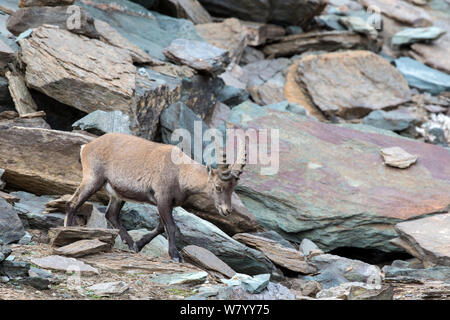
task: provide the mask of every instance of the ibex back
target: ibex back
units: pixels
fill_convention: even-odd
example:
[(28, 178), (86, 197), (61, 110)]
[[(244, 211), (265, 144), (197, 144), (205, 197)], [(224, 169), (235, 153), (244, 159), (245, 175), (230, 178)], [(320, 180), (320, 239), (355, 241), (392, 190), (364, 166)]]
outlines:
[[(80, 155), (83, 172), (82, 182), (68, 203), (66, 209), (66, 226), (74, 225), (76, 212), (85, 201), (104, 186), (110, 195), (110, 199), (106, 212), (106, 219), (116, 228), (120, 230), (119, 236), (133, 250), (138, 252), (155, 237), (165, 231), (168, 237), (169, 249), (169, 254), (174, 261), (183, 261), (175, 245), (175, 236), (177, 229), (172, 214), (173, 208), (188, 203), (195, 197), (202, 194), (212, 198), (219, 213), (225, 216), (232, 212), (231, 197), (234, 189), (245, 164), (245, 150), (240, 150), (236, 163), (228, 165), (224, 163), (225, 154), (218, 152), (223, 157), (216, 169), (204, 166), (190, 159), (176, 146), (160, 144), (130, 135), (114, 133), (108, 133), (81, 147)], [(119, 217), (121, 209), (126, 201), (149, 203), (157, 206), (160, 218), (159, 225), (147, 235), (135, 243), (121, 223)], [(186, 158), (181, 164), (177, 164), (172, 160), (175, 153)]]

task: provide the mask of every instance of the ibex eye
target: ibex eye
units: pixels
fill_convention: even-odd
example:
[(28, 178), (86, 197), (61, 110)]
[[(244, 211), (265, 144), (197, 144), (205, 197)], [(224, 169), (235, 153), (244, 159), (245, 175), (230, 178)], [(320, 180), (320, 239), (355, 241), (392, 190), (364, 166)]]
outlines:
[(218, 186), (216, 186), (216, 190), (219, 192), (222, 192), (222, 187)]

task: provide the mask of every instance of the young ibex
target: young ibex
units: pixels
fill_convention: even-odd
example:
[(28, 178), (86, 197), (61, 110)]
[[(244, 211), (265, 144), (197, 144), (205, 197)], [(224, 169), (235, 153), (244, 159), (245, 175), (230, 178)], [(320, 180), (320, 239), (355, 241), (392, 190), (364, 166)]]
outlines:
[[(231, 197), (244, 167), (246, 158), (245, 149), (240, 148), (236, 162), (230, 166), (223, 161), (225, 157), (221, 148), (217, 153), (223, 157), (216, 169), (204, 166), (190, 159), (176, 146), (161, 144), (130, 135), (114, 133), (104, 135), (81, 147), (80, 155), (83, 172), (82, 182), (68, 203), (66, 209), (66, 226), (74, 225), (76, 211), (91, 196), (105, 185), (110, 197), (109, 203), (106, 211), (106, 218), (116, 228), (120, 230), (119, 234), (121, 238), (133, 250), (138, 252), (156, 236), (166, 231), (168, 238), (170, 257), (176, 261), (183, 261), (175, 245), (176, 226), (172, 214), (173, 208), (190, 202), (190, 198), (202, 194), (212, 198), (218, 211), (221, 215), (226, 216), (232, 212)], [(158, 227), (135, 243), (120, 222), (119, 215), (125, 201), (149, 203), (157, 206), (160, 219)], [(180, 164), (175, 164), (172, 157), (177, 154), (182, 155), (191, 161), (184, 161)]]

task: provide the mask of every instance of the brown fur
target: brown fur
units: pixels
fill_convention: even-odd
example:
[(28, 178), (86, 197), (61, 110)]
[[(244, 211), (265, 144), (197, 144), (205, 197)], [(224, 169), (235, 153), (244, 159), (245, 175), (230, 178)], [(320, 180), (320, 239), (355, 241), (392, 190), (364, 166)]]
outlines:
[[(115, 133), (109, 133), (98, 138), (83, 147), (81, 151), (81, 161), (83, 169), (83, 180), (67, 206), (67, 225), (73, 225), (76, 211), (88, 198), (105, 185), (110, 193), (110, 200), (106, 214), (106, 218), (116, 227), (120, 229), (120, 235), (130, 248), (139, 251), (156, 236), (165, 230), (168, 236), (170, 257), (181, 262), (181, 257), (175, 246), (175, 236), (176, 228), (172, 215), (172, 210), (176, 206), (188, 205), (197, 195), (205, 195), (213, 198), (217, 209), (221, 215), (227, 215), (231, 213), (231, 196), (237, 183), (237, 177), (224, 181), (220, 178), (219, 169), (210, 169), (209, 174), (206, 167), (189, 159), (189, 164), (175, 164), (172, 160), (172, 151), (182, 154), (180, 149), (176, 146), (160, 144), (130, 135)], [(160, 218), (159, 226), (135, 244), (119, 220), (120, 210), (126, 200), (153, 204), (158, 207)]]

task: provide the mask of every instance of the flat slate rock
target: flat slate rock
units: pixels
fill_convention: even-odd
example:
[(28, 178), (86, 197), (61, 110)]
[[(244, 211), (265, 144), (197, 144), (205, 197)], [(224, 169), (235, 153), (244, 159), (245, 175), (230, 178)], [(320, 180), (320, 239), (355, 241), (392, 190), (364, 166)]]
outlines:
[(397, 68), (403, 75), (408, 82), (410, 86), (436, 95), (444, 91), (450, 91), (450, 75), (429, 67), (420, 62), (410, 58), (406, 57), (402, 57), (395, 60), (395, 64)]
[(121, 281), (116, 281), (118, 282), (110, 282), (100, 283), (90, 286), (86, 288), (87, 291), (94, 294), (98, 296), (116, 296), (121, 294), (125, 292), (129, 287), (125, 282)]
[(216, 74), (224, 72), (226, 67), (230, 61), (228, 51), (216, 47), (205, 42), (181, 39), (175, 39), (164, 51), (165, 56), (170, 60), (176, 63), (186, 65), (201, 72), (205, 72), (211, 74)]
[(384, 162), (386, 165), (403, 169), (409, 167), (417, 161), (418, 157), (410, 154), (401, 148), (399, 147), (392, 147), (386, 148), (380, 150), (381, 155), (383, 156)]
[(429, 27), (427, 28), (407, 28), (395, 34), (392, 38), (392, 45), (397, 45), (397, 46), (410, 44), (418, 42), (424, 42), (433, 40), (437, 39), (442, 36), (447, 32), (441, 28), (435, 27)]
[(230, 278), (234, 276), (236, 272), (224, 262), (211, 252), (204, 248), (198, 246), (192, 245), (188, 245), (183, 248), (181, 252), (186, 262), (189, 262), (201, 268), (218, 277), (222, 277), (224, 276)]
[(201, 272), (187, 273), (165, 274), (159, 275), (151, 279), (150, 281), (155, 283), (169, 285), (195, 285), (204, 283), (207, 279), (208, 273), (204, 271), (199, 271)]
[(307, 91), (314, 104), (324, 113), (329, 116), (339, 116), (347, 119), (362, 117), (372, 111), (396, 106), (409, 101), (412, 96), (407, 82), (401, 73), (385, 59), (369, 51), (345, 51), (343, 52), (336, 52), (319, 55), (308, 55), (300, 60), (297, 80)]
[[(133, 101), (136, 81), (136, 68), (133, 64), (132, 58), (129, 51), (110, 45), (98, 40), (80, 36), (69, 31), (50, 25), (46, 25), (34, 29), (30, 37), (19, 40), (22, 51), (22, 61), (27, 64), (25, 77), (28, 87), (38, 90), (58, 101), (88, 113), (98, 110), (109, 111), (119, 110), (127, 114)], [(42, 68), (45, 64), (46, 68)]]
[(101, 241), (97, 239), (91, 240), (80, 240), (70, 244), (53, 250), (53, 253), (60, 255), (77, 258), (77, 257), (81, 257), (86, 255), (93, 254), (111, 249), (111, 245), (107, 243)]
[(81, 261), (74, 258), (69, 258), (61, 256), (55, 255), (45, 257), (41, 258), (34, 258), (30, 261), (41, 268), (59, 271), (73, 272), (83, 274), (99, 274), (99, 271), (91, 266)]
[(301, 252), (295, 249), (288, 248), (278, 243), (277, 241), (246, 233), (241, 233), (233, 236), (233, 239), (241, 242), (262, 252), (275, 264), (293, 271), (305, 274), (311, 274), (317, 272), (316, 268), (306, 262), (304, 257)]
[(55, 247), (59, 247), (67, 245), (80, 240), (91, 239), (97, 239), (112, 246), (119, 231), (118, 229), (100, 229), (96, 228), (74, 227), (60, 227), (56, 228), (49, 229), (49, 236), (51, 240), (51, 245)]
[(428, 265), (433, 265), (450, 266), (450, 213), (445, 214), (441, 214), (430, 217), (400, 223), (395, 226), (395, 230), (399, 233), (401, 239), (414, 248), (414, 252), (409, 252)]

